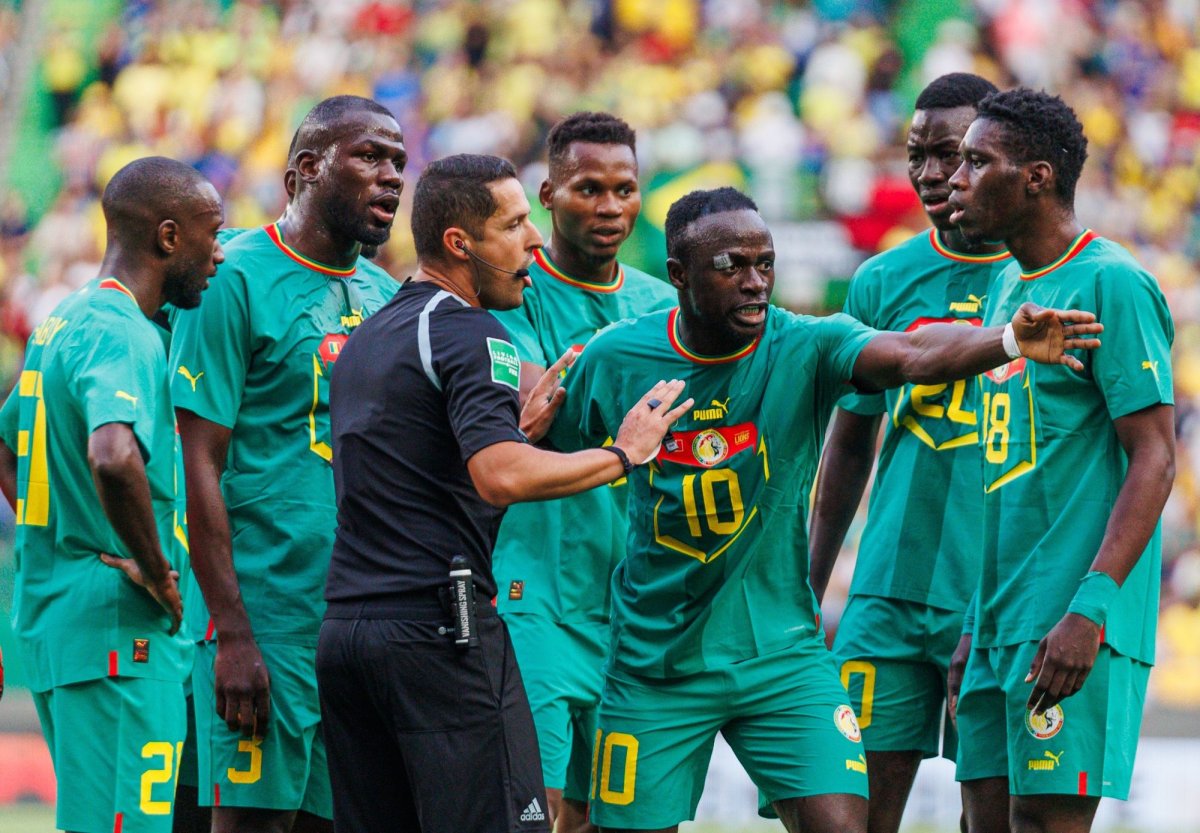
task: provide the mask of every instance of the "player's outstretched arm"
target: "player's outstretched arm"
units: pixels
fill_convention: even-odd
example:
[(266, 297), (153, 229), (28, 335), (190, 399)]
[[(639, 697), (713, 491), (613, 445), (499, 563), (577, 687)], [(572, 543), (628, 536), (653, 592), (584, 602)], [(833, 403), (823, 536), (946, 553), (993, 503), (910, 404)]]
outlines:
[(810, 525), (810, 582), (819, 603), (823, 601), (828, 582), (846, 534), (860, 502), (871, 472), (880, 420), (880, 415), (862, 415), (839, 408), (825, 448), (818, 473), (815, 498)]
[(1091, 670), (1098, 652), (1107, 601), (1116, 593), (1138, 561), (1155, 530), (1172, 487), (1175, 472), (1174, 411), (1171, 405), (1159, 404), (1113, 420), (1116, 434), (1128, 458), (1128, 468), (1107, 523), (1101, 546), (1068, 611), (1041, 642), (1025, 682), (1034, 682), (1028, 703), (1038, 714), (1080, 690)]
[(184, 455), (188, 526), (192, 568), (216, 627), (217, 649), (214, 671), (216, 711), (232, 731), (239, 731), (244, 736), (261, 736), (265, 733), (270, 714), (270, 676), (251, 628), (232, 561), (232, 543), (227, 510), (220, 484), (232, 430), (178, 407), (176, 413)]
[(15, 510), (17, 491), (17, 459), (12, 450), (0, 440), (0, 489), (11, 507)]
[(178, 574), (172, 570), (162, 553), (158, 530), (152, 506), (149, 485), (141, 452), (131, 427), (124, 423), (108, 423), (98, 427), (88, 438), (87, 455), (95, 486), (102, 507), (113, 528), (132, 556), (132, 560), (101, 555), (105, 563), (123, 571), (132, 580), (144, 588), (171, 617), (171, 635), (178, 630), (182, 617), (182, 603), (177, 584)]
[[(616, 452), (606, 449), (589, 449), (568, 454), (546, 451), (524, 443), (500, 442), (481, 449), (467, 461), (468, 471), (476, 488), (485, 501), (499, 507), (505, 507), (517, 502), (552, 499), (572, 495), (618, 479), (625, 473), (624, 464)], [(667, 430), (694, 402), (689, 398), (675, 408), (671, 407), (684, 388), (683, 381), (659, 382), (638, 401), (626, 416), (610, 449), (618, 449), (634, 465), (640, 464), (654, 454)]]
[[(966, 378), (1005, 364), (1012, 359), (1004, 345), (1005, 327), (977, 328), (951, 324), (931, 324), (907, 333), (882, 333), (872, 339), (861, 352), (854, 366), (853, 383), (862, 390), (880, 390), (905, 383), (932, 384)], [(1020, 356), (1044, 364), (1063, 364), (1077, 371), (1083, 370), (1082, 363), (1065, 351), (1097, 348), (1101, 342), (1093, 336), (1104, 330), (1091, 312), (1047, 309), (1028, 303), (1020, 307), (1010, 322)]]

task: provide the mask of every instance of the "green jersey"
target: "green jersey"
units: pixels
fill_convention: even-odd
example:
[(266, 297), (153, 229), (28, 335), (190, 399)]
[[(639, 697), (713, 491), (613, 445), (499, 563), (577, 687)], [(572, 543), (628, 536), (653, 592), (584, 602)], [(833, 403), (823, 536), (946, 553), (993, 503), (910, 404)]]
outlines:
[[(559, 622), (608, 621), (610, 604), (607, 578), (623, 555), (628, 526), (625, 508), (626, 488), (623, 480), (565, 499), (512, 505), (505, 515), (493, 553), (501, 613), (536, 613)], [(556, 267), (543, 250), (538, 250), (530, 270), (533, 286), (525, 291), (522, 308), (496, 314), (509, 331), (522, 361), (548, 367), (571, 347), (585, 345), (597, 331), (616, 321), (675, 305), (678, 295), (668, 283), (627, 266), (619, 265), (616, 279), (606, 284), (596, 284), (570, 277)]]
[(625, 414), (659, 379), (678, 378), (687, 384), (683, 395), (696, 399), (692, 412), (681, 418), (653, 461), (630, 474), (629, 531), (625, 556), (612, 576), (612, 665), (647, 677), (678, 677), (781, 650), (815, 635), (820, 617), (808, 580), (806, 520), (808, 499), (829, 417), (839, 397), (845, 394), (860, 350), (877, 332), (842, 314), (816, 319), (770, 307), (763, 336), (734, 355), (704, 358), (689, 351), (677, 336), (678, 308), (614, 325), (591, 342), (567, 376), (567, 399), (550, 433), (559, 448), (594, 446), (616, 434)]
[[(984, 549), (974, 639), (983, 648), (1040, 640), (1061, 618), (1097, 553), (1128, 465), (1112, 421), (1153, 405), (1173, 403), (1170, 351), (1174, 333), (1169, 311), (1155, 280), (1120, 246), (1086, 230), (1056, 262), (1028, 274), (1013, 262), (990, 287), (986, 324), (1002, 324), (1025, 302), (1094, 312), (1105, 327), (1099, 348), (1078, 355), (1086, 368), (1081, 374), (1061, 365), (1038, 365), (1020, 358), (979, 377), (984, 483)], [(1114, 650), (1145, 663), (1153, 662), (1160, 570), (1160, 537), (1157, 531), (1110, 607), (1103, 638)]]
[[(975, 381), (962, 380), (949, 384), (925, 385), (908, 384), (877, 394), (850, 394), (838, 404), (847, 410), (862, 415), (886, 414), (885, 432), (869, 506), (868, 521), (859, 546), (851, 593), (901, 599), (955, 611), (964, 611), (977, 582), (979, 570), (979, 531), (982, 515)], [(854, 275), (844, 311), (875, 329), (908, 332), (930, 323), (981, 324), (983, 303), (990, 281), (1010, 260), (1008, 253), (972, 256), (948, 250), (932, 228), (865, 262)]]
[[(174, 404), (233, 431), (221, 484), (231, 527), (234, 566), (255, 637), (270, 642), (314, 646), (324, 609), (323, 592), (336, 523), (328, 409), (329, 378), (343, 343), (363, 318), (379, 309), (399, 287), (381, 268), (361, 258), (349, 269), (334, 269), (309, 260), (288, 246), (276, 225), (236, 236), (226, 247), (226, 255), (199, 308), (176, 315), (170, 364)], [(195, 635), (213, 638), (212, 624), (188, 615)]]
[(99, 501), (88, 461), (87, 446), (92, 433), (107, 423), (127, 423), (137, 439), (143, 458), (164, 555), (171, 561), (174, 530), (177, 445), (162, 337), (142, 312), (132, 294), (117, 279), (94, 280), (64, 300), (31, 335), (20, 380), (0, 412), (0, 438), (17, 454), (16, 567), (13, 613), (14, 630), (34, 692), (108, 676), (140, 677), (181, 682), (190, 667), (189, 641), (182, 635), (169, 636), (170, 618), (145, 590), (99, 559), (100, 552), (129, 558), (130, 553), (110, 524)]

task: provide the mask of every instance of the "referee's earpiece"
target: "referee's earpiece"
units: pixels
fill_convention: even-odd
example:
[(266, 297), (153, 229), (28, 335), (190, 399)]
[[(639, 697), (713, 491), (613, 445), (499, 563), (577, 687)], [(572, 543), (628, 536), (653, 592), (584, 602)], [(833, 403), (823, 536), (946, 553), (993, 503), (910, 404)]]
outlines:
[(461, 250), (465, 248), (465, 243), (461, 239), (455, 241), (455, 247)]

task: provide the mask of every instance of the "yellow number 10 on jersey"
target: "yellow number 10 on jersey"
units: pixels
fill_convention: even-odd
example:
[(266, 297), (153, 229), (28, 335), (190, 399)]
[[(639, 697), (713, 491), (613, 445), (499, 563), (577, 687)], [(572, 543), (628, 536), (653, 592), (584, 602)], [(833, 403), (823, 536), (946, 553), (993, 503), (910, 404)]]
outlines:
[(18, 496), (16, 504), (16, 523), (37, 526), (46, 526), (49, 518), (50, 487), (48, 475), (46, 432), (46, 414), (42, 386), (42, 374), (38, 371), (25, 370), (20, 374), (17, 393), (22, 398), (35, 399), (34, 417), (32, 430), (18, 430), (17, 458), (28, 458), (27, 473), (24, 483), (18, 483)]

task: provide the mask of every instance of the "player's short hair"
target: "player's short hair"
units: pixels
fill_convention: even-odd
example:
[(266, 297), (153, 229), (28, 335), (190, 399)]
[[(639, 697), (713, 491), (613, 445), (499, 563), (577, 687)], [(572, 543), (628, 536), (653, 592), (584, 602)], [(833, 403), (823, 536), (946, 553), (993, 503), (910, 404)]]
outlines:
[(353, 95), (340, 95), (325, 99), (314, 106), (304, 118), (293, 136), (288, 152), (287, 161), (289, 165), (295, 164), (295, 155), (304, 148), (321, 154), (340, 136), (349, 116), (361, 112), (369, 112), (395, 118), (392, 112), (383, 105), (371, 99)]
[(145, 235), (165, 219), (183, 220), (179, 213), (195, 195), (198, 186), (209, 184), (208, 180), (195, 168), (177, 160), (159, 155), (138, 159), (122, 167), (107, 184), (101, 196), (101, 207), (108, 229), (108, 234), (122, 241), (149, 240)]
[(1087, 157), (1087, 142), (1083, 129), (1074, 112), (1060, 97), (1025, 87), (988, 95), (978, 106), (978, 118), (985, 118), (1000, 124), (1003, 130), (1003, 144), (1016, 163), (1043, 161), (1049, 162), (1055, 173), (1055, 192), (1066, 205), (1073, 205), (1076, 185)]
[(956, 72), (939, 76), (927, 85), (918, 96), (915, 106), (916, 110), (949, 109), (965, 106), (977, 107), (985, 97), (999, 91), (996, 85), (986, 79), (971, 73)]
[(548, 162), (552, 171), (566, 159), (571, 143), (580, 142), (603, 144), (618, 144), (627, 145), (636, 155), (636, 133), (625, 121), (609, 113), (584, 111), (575, 113), (561, 120), (552, 127), (548, 135)]
[(668, 257), (685, 262), (692, 240), (688, 230), (693, 223), (706, 216), (733, 211), (747, 210), (758, 211), (757, 205), (750, 197), (731, 187), (722, 187), (717, 189), (692, 191), (672, 204), (668, 211), (665, 223), (665, 231)]
[(496, 211), (498, 206), (489, 186), (492, 182), (517, 177), (516, 170), (508, 160), (491, 155), (457, 154), (435, 161), (425, 168), (418, 181), (414, 192), (411, 223), (415, 249), (419, 259), (441, 259), (443, 233), (450, 227), (461, 227), (477, 239), (482, 235), (484, 223)]

